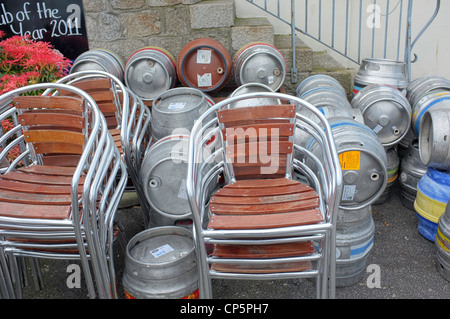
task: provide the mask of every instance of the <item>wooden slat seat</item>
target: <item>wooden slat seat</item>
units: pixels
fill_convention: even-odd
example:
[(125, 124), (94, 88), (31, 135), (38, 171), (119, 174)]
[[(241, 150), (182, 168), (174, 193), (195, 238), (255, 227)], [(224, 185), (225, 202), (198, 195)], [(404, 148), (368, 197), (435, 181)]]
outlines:
[(258, 180), (247, 180), (237, 181), (222, 188), (216, 191), (212, 197), (210, 203), (211, 216), (208, 228), (213, 229), (264, 229), (276, 227), (284, 227), (319, 223), (323, 221), (319, 208), (319, 199), (317, 193), (310, 187), (298, 181), (281, 178), (269, 180), (262, 179)]
[(252, 265), (221, 264), (216, 263), (211, 265), (211, 270), (218, 271), (218, 272), (235, 273), (264, 274), (290, 272), (300, 272), (312, 269), (312, 265), (310, 261), (300, 261), (298, 262), (280, 263), (274, 264)]
[(236, 245), (216, 244), (213, 252), (214, 256), (224, 258), (254, 258), (261, 259), (266, 258), (289, 257), (294, 257), (294, 256), (310, 254), (315, 252), (315, 247), (311, 241), (307, 241), (305, 242), (301, 242), (285, 244), (259, 245)]
[[(213, 252), (213, 256), (222, 258), (251, 259), (284, 258), (302, 256), (312, 254), (316, 251), (312, 242), (308, 241), (306, 242), (301, 242), (285, 244), (259, 245), (225, 245), (219, 244), (215, 245)], [(290, 272), (307, 270), (312, 268), (311, 261), (301, 261), (299, 262), (289, 262), (259, 265), (255, 264), (249, 265), (226, 264), (214, 263), (210, 266), (212, 270), (224, 272), (242, 272), (258, 274), (281, 272)]]
[[(69, 217), (72, 210), (71, 205), (71, 187), (72, 179), (75, 169), (71, 167), (44, 166), (42, 165), (33, 165), (26, 167), (22, 167), (16, 170), (0, 175), (0, 216), (27, 218), (36, 218), (65, 219)], [(84, 177), (80, 177), (78, 192), (80, 199), (84, 180)]]
[[(210, 201), (210, 210), (211, 214), (208, 229), (220, 230), (270, 229), (280, 227), (286, 227), (320, 223), (323, 219), (319, 209), (319, 198), (316, 192), (310, 187), (300, 182), (284, 178), (268, 179), (239, 180), (220, 189), (213, 195)], [(297, 257), (306, 255), (316, 252), (311, 241), (282, 244), (260, 245), (233, 245), (215, 244), (212, 256), (220, 258), (249, 258), (253, 259)], [(313, 269), (310, 261), (300, 262), (287, 262), (263, 265), (221, 264), (213, 263), (210, 269), (221, 272), (262, 274), (284, 272), (298, 272)]]

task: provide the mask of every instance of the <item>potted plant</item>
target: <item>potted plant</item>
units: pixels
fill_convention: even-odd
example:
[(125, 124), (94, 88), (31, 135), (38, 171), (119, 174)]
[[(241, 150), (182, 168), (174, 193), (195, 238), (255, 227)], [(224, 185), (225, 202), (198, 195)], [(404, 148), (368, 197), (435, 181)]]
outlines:
[[(28, 37), (14, 36), (0, 41), (0, 95), (20, 87), (32, 84), (53, 82), (67, 74), (70, 69), (72, 62), (61, 54), (59, 51), (55, 50), (49, 42), (33, 41)], [(11, 118), (1, 120), (3, 133), (2, 135), (14, 127)], [(10, 161), (17, 157), (21, 153), (17, 146), (7, 155)], [(0, 38), (1, 40), (6, 34), (0, 30)], [(33, 94), (38, 94), (41, 92), (36, 92)]]

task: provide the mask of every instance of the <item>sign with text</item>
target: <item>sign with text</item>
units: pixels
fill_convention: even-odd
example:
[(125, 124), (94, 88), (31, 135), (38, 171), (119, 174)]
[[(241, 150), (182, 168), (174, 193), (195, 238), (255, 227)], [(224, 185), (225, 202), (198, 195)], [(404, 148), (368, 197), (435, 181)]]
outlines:
[(66, 57), (73, 60), (83, 52), (88, 50), (88, 43), (83, 10), (82, 0), (56, 0), (34, 1), (0, 0), (0, 29), (6, 33), (6, 37), (11, 37), (15, 35), (28, 36), (34, 40), (49, 42)]

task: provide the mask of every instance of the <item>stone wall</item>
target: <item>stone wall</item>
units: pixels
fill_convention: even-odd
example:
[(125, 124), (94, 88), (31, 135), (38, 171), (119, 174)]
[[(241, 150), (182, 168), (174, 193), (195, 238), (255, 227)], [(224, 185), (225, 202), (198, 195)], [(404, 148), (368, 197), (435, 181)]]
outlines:
[(231, 39), (231, 27), (235, 22), (234, 0), (210, 0), (206, 1), (196, 0), (83, 0), (87, 31), (90, 49), (101, 48), (111, 50), (121, 57), (125, 62), (134, 52), (147, 46), (155, 46), (167, 49), (176, 59), (178, 53), (187, 42), (200, 37), (208, 37), (220, 41), (227, 49), (232, 50)]

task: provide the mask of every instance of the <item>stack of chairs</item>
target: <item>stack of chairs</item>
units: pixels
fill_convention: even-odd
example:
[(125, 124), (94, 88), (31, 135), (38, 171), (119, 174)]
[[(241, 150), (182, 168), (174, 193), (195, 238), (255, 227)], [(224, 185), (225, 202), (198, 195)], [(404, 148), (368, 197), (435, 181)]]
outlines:
[[(125, 86), (118, 78), (111, 74), (103, 71), (91, 70), (93, 71), (83, 71), (72, 73), (60, 79), (57, 83), (69, 84), (83, 90), (89, 94), (96, 102), (107, 121), (108, 129), (124, 159), (127, 166), (129, 176), (137, 194), (143, 215), (145, 225), (149, 224), (150, 208), (149, 204), (146, 198), (142, 186), (139, 182), (139, 173), (143, 159), (152, 142), (151, 133), (151, 116), (150, 109), (144, 104), (143, 100)], [(65, 94), (65, 92), (58, 92), (59, 96)], [(48, 91), (43, 93), (48, 95)]]
[[(80, 260), (90, 298), (117, 298), (113, 256), (113, 241), (118, 231), (114, 226), (117, 208), (123, 194), (128, 177), (126, 166), (108, 128), (106, 120), (92, 97), (84, 91), (71, 85), (52, 83), (25, 86), (0, 96), (0, 120), (11, 118), (15, 127), (0, 137), (0, 162), (9, 163), (0, 169), (0, 276), (0, 293), (2, 298), (21, 298), (23, 274), (20, 265), (23, 258), (31, 259), (36, 271), (36, 260), (43, 258), (51, 259)], [(70, 158), (76, 165), (57, 165), (59, 156)], [(71, 93), (69, 95), (38, 95), (45, 90)], [(20, 154), (17, 158), (8, 160), (8, 154), (20, 147)]]
[[(336, 215), (342, 190), (342, 174), (331, 130), (325, 117), (312, 105), (299, 98), (279, 93), (248, 93), (234, 97), (230, 97), (216, 104), (203, 114), (193, 127), (190, 135), (187, 180), (187, 193), (192, 212), (198, 261), (200, 298), (212, 298), (212, 279), (266, 280), (300, 278), (312, 278), (316, 280), (316, 298), (335, 298)], [(320, 143), (322, 152), (321, 158), (294, 143), (295, 130), (303, 130)], [(241, 107), (232, 107), (242, 101), (259, 100), (282, 100), (282, 105), (260, 105)], [(218, 176), (223, 176), (225, 185), (210, 196), (207, 185)], [(301, 108), (307, 108), (318, 119), (314, 122), (295, 111)], [(206, 143), (214, 134), (218, 140), (213, 150)], [(209, 119), (216, 114), (215, 120)]]

